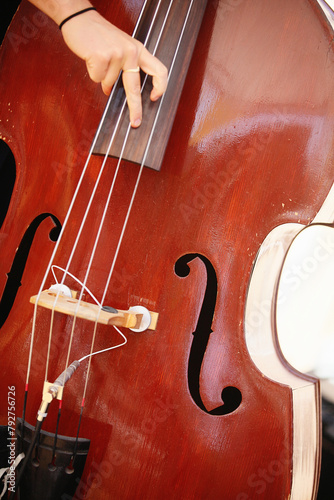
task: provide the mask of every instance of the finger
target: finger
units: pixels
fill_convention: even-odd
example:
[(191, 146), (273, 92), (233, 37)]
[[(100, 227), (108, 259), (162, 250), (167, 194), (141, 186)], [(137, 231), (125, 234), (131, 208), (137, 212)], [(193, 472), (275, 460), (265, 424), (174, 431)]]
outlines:
[(110, 62), (110, 58), (103, 56), (94, 56), (87, 58), (86, 63), (88, 73), (90, 77), (94, 82), (99, 83), (103, 81), (107, 74)]
[(162, 96), (162, 95), (166, 90), (168, 82), (168, 72), (166, 68), (158, 59), (156, 65), (155, 73), (152, 74), (152, 80), (153, 88), (151, 94), (151, 100), (155, 101)]
[(152, 77), (152, 81), (153, 87), (151, 94), (151, 100), (155, 101), (164, 93), (167, 87), (168, 79), (168, 73), (167, 69), (162, 62), (150, 53), (144, 46), (141, 52), (139, 60), (139, 64), (143, 71)]
[(95, 54), (91, 57), (86, 60), (87, 69), (90, 77), (93, 81), (102, 84), (102, 88), (105, 94), (109, 95), (112, 87), (117, 79), (121, 69), (122, 63), (121, 57), (117, 57), (115, 51), (105, 52), (106, 53)]
[(109, 95), (113, 86), (116, 81), (118, 77), (120, 72), (120, 68), (119, 64), (111, 63), (110, 63), (106, 74), (102, 80), (101, 83), (103, 92), (107, 95)]
[[(122, 74), (124, 88), (126, 96), (129, 109), (130, 119), (131, 126), (135, 128), (139, 127), (141, 123), (142, 119), (142, 111), (141, 88), (141, 84), (139, 71), (137, 72), (130, 71), (124, 70)], [(136, 69), (134, 68), (128, 68), (131, 69)]]

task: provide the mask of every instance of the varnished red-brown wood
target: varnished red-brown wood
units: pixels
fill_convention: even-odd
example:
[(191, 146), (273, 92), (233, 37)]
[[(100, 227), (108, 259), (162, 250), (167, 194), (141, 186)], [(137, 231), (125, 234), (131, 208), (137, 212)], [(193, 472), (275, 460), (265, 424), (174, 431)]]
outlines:
[[(138, 302), (159, 313), (158, 330), (142, 334), (127, 333), (127, 346), (94, 358), (80, 435), (92, 440), (84, 477), (78, 488), (77, 498), (172, 499), (206, 499), (287, 498), (291, 487), (292, 427), (291, 390), (262, 376), (250, 359), (244, 340), (244, 306), (252, 263), (265, 236), (281, 222), (310, 222), (321, 206), (333, 180), (334, 59), (331, 44), (331, 32), (315, 0), (241, 0), (237, 2), (209, 0), (161, 171), (144, 171), (106, 302), (123, 310)], [(24, 2), (11, 28), (16, 37), (7, 37), (1, 52), (0, 129), (2, 139), (12, 148), (17, 164), (17, 181), (8, 213), (1, 231), (1, 284), (3, 288), (17, 247), (29, 223), (40, 213), (51, 212), (63, 221), (80, 172), (106, 101), (99, 88), (89, 80), (83, 64), (64, 47), (59, 29), (49, 21), (28, 38), (21, 19), (25, 18), (36, 24), (36, 10)], [(14, 306), (1, 331), (1, 422), (6, 423), (6, 386), (17, 386), (17, 416), (21, 415), (32, 315), (30, 296), (37, 293), (54, 244), (48, 240), (48, 221), (38, 229)], [(221, 404), (221, 388), (234, 384), (243, 394), (239, 409), (227, 416), (211, 416), (199, 408), (190, 396), (187, 383), (188, 357), (206, 283), (205, 267), (196, 259), (187, 278), (180, 279), (174, 272), (174, 264), (181, 255), (194, 252), (208, 257), (218, 274), (218, 292), (213, 329), (203, 363), (200, 389), (204, 404), (209, 410)], [(121, 224), (139, 167), (126, 162), (121, 169), (118, 189), (106, 222), (106, 232), (88, 285), (99, 298)], [(38, 327), (28, 402), (27, 421), (34, 423), (41, 396), (48, 329), (48, 313), (38, 315)], [(82, 394), (84, 366), (66, 387), (59, 433), (75, 436)], [(142, 2), (94, 2), (100, 11), (124, 29), (131, 31)], [(70, 321), (56, 317), (58, 332), (54, 338), (50, 371), (52, 381), (64, 369), (64, 346), (70, 334)], [(71, 271), (82, 280), (101, 208), (98, 204)], [(62, 245), (61, 265), (65, 262), (87, 198), (88, 189), (79, 201)], [(80, 322), (70, 361), (89, 352), (91, 330)], [(102, 327), (95, 342), (97, 350), (119, 341), (116, 334)], [(101, 201), (117, 162), (110, 158), (98, 196)], [(44, 429), (54, 430), (56, 407), (51, 408)], [(88, 176), (93, 181), (102, 159), (94, 158)], [(279, 460), (281, 474), (273, 476), (271, 466)]]

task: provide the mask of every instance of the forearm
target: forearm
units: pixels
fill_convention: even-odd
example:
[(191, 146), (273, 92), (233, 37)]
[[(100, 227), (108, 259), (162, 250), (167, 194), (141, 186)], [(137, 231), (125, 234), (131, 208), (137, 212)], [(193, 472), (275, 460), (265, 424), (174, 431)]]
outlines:
[(73, 14), (79, 11), (92, 6), (91, 2), (87, 0), (29, 0), (30, 2), (52, 19), (59, 25), (64, 19)]

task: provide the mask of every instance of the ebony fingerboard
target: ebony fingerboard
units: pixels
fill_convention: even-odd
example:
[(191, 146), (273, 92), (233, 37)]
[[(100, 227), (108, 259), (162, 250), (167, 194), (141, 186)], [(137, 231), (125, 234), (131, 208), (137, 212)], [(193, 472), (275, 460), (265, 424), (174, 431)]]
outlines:
[[(158, 15), (154, 16), (158, 1), (154, 0), (149, 0), (146, 5), (135, 36), (139, 40), (146, 45), (147, 49), (162, 61), (169, 70), (169, 77), (167, 90), (162, 98), (153, 104), (150, 100), (150, 94), (152, 87), (151, 77), (147, 78), (142, 92), (143, 110), (143, 120), (141, 126), (137, 129), (131, 129), (127, 139), (122, 158), (138, 164), (142, 164), (155, 170), (160, 170), (186, 76), (206, 6), (207, 0), (185, 0), (179, 1), (163, 0), (159, 8)], [(129, 116), (127, 106), (122, 110), (125, 94), (120, 77), (109, 99), (93, 151), (94, 154), (108, 155), (119, 158), (122, 150), (129, 124)], [(112, 144), (110, 144), (120, 113), (121, 115)], [(146, 75), (142, 75), (143, 82)], [(170, 2), (172, 4), (168, 13)]]

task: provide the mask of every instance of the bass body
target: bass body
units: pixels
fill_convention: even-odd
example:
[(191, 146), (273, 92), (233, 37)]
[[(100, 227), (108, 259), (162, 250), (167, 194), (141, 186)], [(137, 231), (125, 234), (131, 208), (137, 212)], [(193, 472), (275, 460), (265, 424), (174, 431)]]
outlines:
[[(288, 221), (308, 225), (320, 208), (333, 182), (333, 165), (334, 57), (330, 44), (332, 33), (315, 0), (208, 1), (160, 172), (145, 167), (104, 303), (125, 310), (137, 304), (159, 313), (156, 330), (139, 333), (126, 331), (127, 345), (93, 357), (79, 435), (91, 441), (83, 476), (76, 479), (76, 498), (151, 499), (316, 499), (320, 462), (320, 422), (318, 381), (294, 371), (282, 358), (277, 341), (277, 356), (287, 377), (265, 376), (253, 361), (245, 341), (245, 306), (254, 260), (263, 241), (273, 228)], [(16, 161), (17, 175), (12, 197), (1, 232), (2, 325), (0, 339), (2, 359), (1, 422), (7, 426), (7, 388), (15, 387), (15, 417), (22, 417), (25, 383), (31, 336), (33, 307), (29, 300), (38, 291), (106, 102), (100, 90), (89, 80), (82, 63), (64, 47), (59, 29), (25, 2), (16, 14), (1, 50), (1, 139), (10, 147)], [(38, 311), (25, 420), (34, 426), (41, 398), (47, 358), (50, 382), (63, 371), (74, 318), (55, 313), (50, 355), (48, 351), (50, 311)], [(125, 160), (121, 165), (87, 288), (101, 297), (140, 167)], [(82, 283), (118, 159), (109, 158), (70, 270)], [(62, 237), (55, 263), (64, 269), (103, 159), (97, 154), (91, 160), (84, 185)], [(65, 387), (58, 434), (76, 437), (87, 367), (84, 363)], [(130, 33), (140, 12), (141, 1), (94, 2), (100, 13)], [(92, 339), (92, 324), (78, 319), (70, 353), (70, 362), (89, 353)], [(94, 347), (97, 351), (119, 343), (119, 335), (109, 327), (99, 325)], [(47, 466), (42, 480), (46, 498), (52, 498), (52, 474), (57, 473), (57, 446), (52, 468)], [(55, 434), (58, 406), (53, 402), (42, 429)], [(22, 271), (11, 272), (18, 251), (24, 254)], [(296, 404), (303, 404), (305, 418), (295, 422)], [(32, 476), (20, 485), (23, 499), (27, 486)], [(311, 437), (299, 440), (300, 449), (295, 449), (296, 435)], [(258, 314), (264, 304), (254, 305)], [(52, 286), (51, 272), (46, 286)]]

